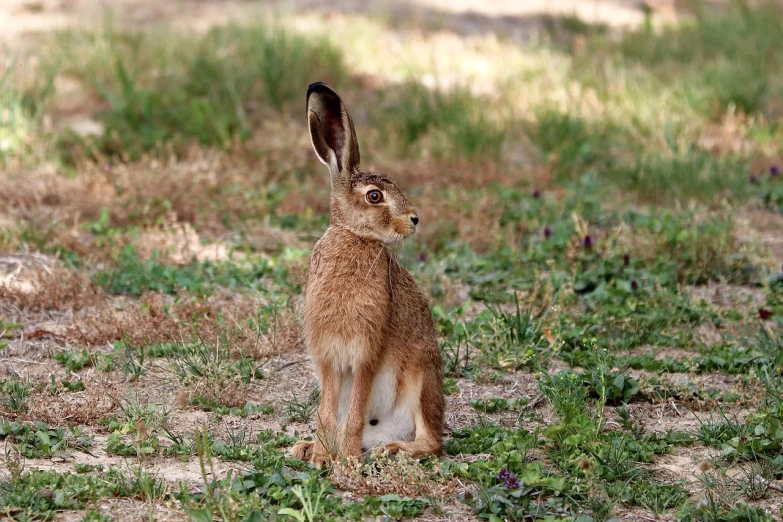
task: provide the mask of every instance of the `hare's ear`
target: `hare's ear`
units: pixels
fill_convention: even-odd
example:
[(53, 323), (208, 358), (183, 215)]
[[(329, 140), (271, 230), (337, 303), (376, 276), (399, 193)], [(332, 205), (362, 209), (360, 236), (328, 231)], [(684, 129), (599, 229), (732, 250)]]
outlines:
[(351, 118), (345, 106), (336, 92), (323, 82), (310, 83), (307, 94), (307, 114), (309, 131), (313, 147), (320, 161), (329, 167), (332, 185), (339, 179), (349, 179), (351, 174), (358, 168), (360, 159), (359, 148), (353, 123)]

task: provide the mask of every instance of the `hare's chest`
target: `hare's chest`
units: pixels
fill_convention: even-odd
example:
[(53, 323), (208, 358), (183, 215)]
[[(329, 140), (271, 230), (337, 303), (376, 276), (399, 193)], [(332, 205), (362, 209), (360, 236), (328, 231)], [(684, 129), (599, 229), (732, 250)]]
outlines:
[(384, 334), (389, 318), (390, 303), (387, 279), (373, 276), (372, 262), (363, 270), (357, 269), (352, 263), (328, 262), (316, 250), (308, 275), (304, 304), (304, 332), (305, 340), (314, 358), (327, 362), (340, 372), (356, 368), (372, 354), (382, 349)]
[(350, 373), (364, 362), (368, 349), (368, 345), (367, 341), (359, 337), (345, 338), (335, 335), (317, 335), (312, 343), (310, 343), (310, 350), (315, 359), (332, 367), (335, 372), (339, 374), (346, 374)]

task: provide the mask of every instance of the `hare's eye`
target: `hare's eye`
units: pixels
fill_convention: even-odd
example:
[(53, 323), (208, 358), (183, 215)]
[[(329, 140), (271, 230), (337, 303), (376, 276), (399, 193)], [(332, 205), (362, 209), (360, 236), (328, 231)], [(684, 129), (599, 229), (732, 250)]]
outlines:
[(372, 190), (366, 193), (366, 199), (368, 203), (375, 204), (381, 203), (383, 200), (383, 195), (381, 191), (377, 190)]

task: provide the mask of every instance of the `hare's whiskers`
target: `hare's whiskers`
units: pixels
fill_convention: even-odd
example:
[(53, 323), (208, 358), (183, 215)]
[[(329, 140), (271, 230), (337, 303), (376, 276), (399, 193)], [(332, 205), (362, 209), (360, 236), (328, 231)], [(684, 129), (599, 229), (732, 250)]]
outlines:
[(380, 255), (383, 251), (385, 249), (385, 245), (382, 243), (378, 252), (378, 253), (374, 259), (365, 277), (364, 283), (366, 283), (367, 279), (372, 271), (372, 270)]

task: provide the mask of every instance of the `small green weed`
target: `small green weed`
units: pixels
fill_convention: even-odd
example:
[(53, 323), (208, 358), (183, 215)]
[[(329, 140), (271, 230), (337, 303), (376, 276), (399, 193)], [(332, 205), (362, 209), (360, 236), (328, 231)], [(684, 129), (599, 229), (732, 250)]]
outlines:
[(79, 351), (66, 350), (58, 352), (53, 355), (54, 359), (64, 365), (70, 371), (75, 372), (89, 366), (93, 366), (93, 357), (86, 348)]
[(769, 391), (757, 410), (749, 414), (744, 421), (733, 416), (729, 416), (721, 411), (721, 418), (718, 422), (706, 421), (701, 422), (698, 434), (700, 440), (705, 444), (720, 448), (723, 456), (732, 459), (771, 459), (778, 456), (783, 446), (783, 402), (780, 397)]
[(683, 505), (690, 495), (680, 484), (636, 483), (631, 482), (629, 496), (629, 502), (648, 510), (656, 515), (660, 515), (670, 510)]
[(504, 520), (521, 521), (535, 519), (560, 518), (569, 513), (563, 498), (551, 497), (544, 500), (547, 488), (537, 485), (530, 485), (523, 475), (518, 475), (508, 469), (502, 468), (490, 481), (494, 483), (487, 487), (482, 487), (473, 492), (467, 492), (463, 495), (463, 499), (480, 517), (492, 520)]
[(499, 397), (475, 399), (469, 402), (469, 405), (481, 413), (492, 413), (501, 411), (518, 410), (525, 407), (529, 403), (529, 398), (525, 397), (507, 399)]
[(213, 412), (219, 415), (232, 415), (240, 417), (246, 417), (249, 415), (257, 413), (264, 414), (270, 414), (274, 413), (274, 406), (267, 404), (255, 405), (249, 402), (241, 407), (230, 407), (222, 405), (215, 399), (211, 399), (199, 394), (194, 394), (188, 401), (189, 404), (205, 411)]
[(150, 403), (137, 393), (129, 392), (118, 400), (122, 415), (120, 419), (110, 419), (105, 423), (110, 434), (106, 443), (106, 449), (107, 453), (128, 457), (134, 456), (139, 458), (157, 454), (160, 448), (160, 442), (159, 431), (163, 429), (169, 417), (169, 411), (163, 406)]
[(72, 428), (68, 430), (61, 428), (51, 428), (45, 423), (39, 421), (32, 423), (1, 421), (0, 426), (0, 439), (14, 444), (21, 455), (27, 458), (49, 458), (60, 452), (71, 450), (82, 451), (88, 453), (92, 445), (92, 439), (84, 434), (79, 428)]
[(1, 317), (0, 318), (0, 351), (1, 351), (8, 346), (8, 341), (5, 339), (9, 339), (13, 337), (15, 331), (22, 329), (24, 325), (17, 323), (13, 323), (8, 321)]
[(493, 425), (472, 427), (453, 431), (452, 438), (445, 442), (444, 448), (447, 454), (451, 455), (466, 454), (483, 454), (487, 453), (494, 455), (492, 459), (459, 464), (452, 468), (452, 473), (474, 480), (484, 484), (502, 468), (506, 468), (514, 472), (521, 473), (527, 470), (534, 475), (536, 470), (528, 469), (527, 456), (531, 449), (539, 446), (540, 442), (537, 433), (530, 433), (524, 430), (511, 430)]

